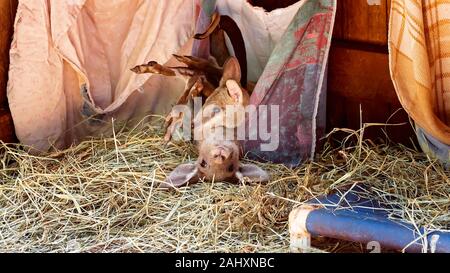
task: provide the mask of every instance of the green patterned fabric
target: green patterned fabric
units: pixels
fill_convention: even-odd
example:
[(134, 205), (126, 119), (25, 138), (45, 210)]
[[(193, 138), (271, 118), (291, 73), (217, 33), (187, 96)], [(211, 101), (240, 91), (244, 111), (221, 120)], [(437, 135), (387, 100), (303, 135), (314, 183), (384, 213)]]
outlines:
[[(301, 6), (279, 42), (274, 49), (264, 70), (251, 96), (250, 103), (256, 106), (279, 107), (280, 113), (277, 124), (279, 128), (279, 144), (277, 150), (262, 151), (261, 145), (267, 143), (260, 135), (252, 131), (251, 126), (249, 135), (257, 136), (257, 139), (246, 140), (243, 144), (245, 152), (252, 159), (284, 164), (288, 166), (297, 166), (305, 161), (313, 158), (317, 147), (316, 143), (323, 135), (325, 131), (326, 111), (326, 80), (327, 64), (336, 11), (336, 0), (302, 0), (305, 2)], [(214, 10), (215, 1), (203, 0), (202, 5), (203, 10), (197, 25), (197, 33), (204, 32), (211, 20), (211, 15)], [(207, 40), (194, 42), (193, 55), (208, 58), (210, 46)], [(261, 123), (274, 125), (274, 121), (268, 119), (270, 114), (265, 117), (258, 116)]]

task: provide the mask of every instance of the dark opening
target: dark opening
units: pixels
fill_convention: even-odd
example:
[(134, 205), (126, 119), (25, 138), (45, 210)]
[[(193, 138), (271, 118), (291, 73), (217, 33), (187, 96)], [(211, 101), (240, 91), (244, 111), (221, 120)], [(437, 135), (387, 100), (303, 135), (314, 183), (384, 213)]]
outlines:
[(248, 0), (248, 1), (251, 5), (264, 8), (265, 10), (270, 12), (271, 11), (276, 10), (274, 9), (284, 8), (296, 3), (299, 0)]

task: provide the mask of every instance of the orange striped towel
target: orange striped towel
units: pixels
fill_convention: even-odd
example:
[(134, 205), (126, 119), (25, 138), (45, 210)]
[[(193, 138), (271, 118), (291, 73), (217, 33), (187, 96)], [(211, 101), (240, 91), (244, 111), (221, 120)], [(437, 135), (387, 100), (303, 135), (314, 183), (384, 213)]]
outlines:
[(428, 133), (445, 144), (450, 145), (450, 19), (450, 1), (446, 0), (393, 0), (391, 6), (389, 43), (391, 76), (400, 101), (405, 109), (415, 122)]

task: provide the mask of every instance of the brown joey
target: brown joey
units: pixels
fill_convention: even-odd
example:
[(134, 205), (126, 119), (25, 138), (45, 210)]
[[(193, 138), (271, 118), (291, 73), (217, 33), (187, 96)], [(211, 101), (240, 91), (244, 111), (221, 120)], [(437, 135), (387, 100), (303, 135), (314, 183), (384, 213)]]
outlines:
[(264, 182), (269, 180), (269, 174), (254, 164), (244, 164), (239, 161), (242, 155), (242, 150), (236, 135), (237, 129), (243, 123), (245, 115), (245, 107), (249, 102), (249, 93), (240, 85), (241, 77), (241, 72), (238, 60), (234, 57), (230, 57), (223, 66), (223, 74), (218, 87), (214, 91), (206, 100), (202, 110), (194, 119), (194, 132), (195, 140), (199, 155), (197, 161), (180, 165), (165, 179), (164, 187), (178, 187), (197, 182), (201, 180), (210, 181), (228, 181), (233, 182), (248, 179), (254, 182)]

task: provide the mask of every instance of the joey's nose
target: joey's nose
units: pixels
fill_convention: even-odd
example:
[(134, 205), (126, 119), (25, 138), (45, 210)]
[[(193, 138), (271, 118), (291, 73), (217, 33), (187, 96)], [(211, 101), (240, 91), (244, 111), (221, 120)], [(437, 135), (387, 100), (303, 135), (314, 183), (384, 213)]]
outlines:
[(214, 159), (214, 161), (218, 164), (222, 163), (230, 157), (231, 153), (231, 152), (225, 149), (221, 148), (217, 148), (212, 150), (212, 155)]

